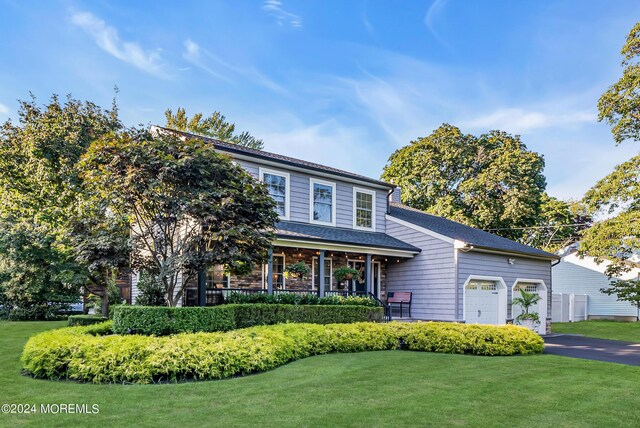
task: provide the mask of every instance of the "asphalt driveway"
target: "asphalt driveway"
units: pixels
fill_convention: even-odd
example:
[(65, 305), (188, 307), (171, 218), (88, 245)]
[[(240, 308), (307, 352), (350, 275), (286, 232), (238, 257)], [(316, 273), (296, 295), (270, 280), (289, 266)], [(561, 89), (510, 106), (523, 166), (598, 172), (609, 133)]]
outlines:
[(586, 337), (579, 335), (558, 334), (554, 335), (544, 336), (545, 348), (544, 353), (584, 359), (603, 361), (631, 365), (640, 366), (640, 343), (635, 343), (620, 341)]

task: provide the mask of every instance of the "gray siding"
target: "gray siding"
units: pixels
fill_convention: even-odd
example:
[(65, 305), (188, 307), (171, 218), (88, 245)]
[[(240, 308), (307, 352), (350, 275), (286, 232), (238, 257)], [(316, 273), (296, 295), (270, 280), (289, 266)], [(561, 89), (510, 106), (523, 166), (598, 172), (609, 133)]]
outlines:
[[(507, 317), (511, 318), (511, 289), (517, 278), (543, 280), (547, 288), (547, 317), (551, 317), (552, 288), (551, 265), (550, 261), (531, 259), (508, 255), (491, 254), (473, 251), (467, 252), (458, 251), (458, 286), (459, 294), (458, 307), (460, 316), (462, 316), (463, 306), (463, 287), (466, 280), (472, 275), (500, 277), (504, 280), (507, 288), (507, 300), (508, 304)], [(508, 259), (514, 259), (514, 264), (509, 264)]]
[(638, 309), (628, 302), (618, 301), (615, 295), (610, 296), (600, 292), (600, 288), (608, 288), (611, 280), (604, 274), (600, 272), (568, 262), (563, 261), (553, 267), (552, 272), (555, 293), (564, 293), (587, 294), (588, 298), (587, 311), (588, 315), (611, 316), (636, 316)]
[[(366, 183), (356, 185), (336, 179), (326, 178), (287, 169), (285, 165), (279, 166), (263, 165), (264, 168), (282, 171), (290, 174), (290, 221), (309, 223), (310, 213), (310, 179), (315, 178), (336, 183), (336, 227), (353, 228), (353, 188), (357, 187), (369, 190), (375, 191), (376, 221), (376, 232), (385, 232), (385, 217), (387, 205), (387, 191), (367, 187)], [(237, 163), (247, 170), (254, 178), (259, 178), (260, 163), (237, 159)]]
[(412, 291), (412, 317), (418, 319), (445, 320), (456, 321), (455, 308), (455, 276), (454, 245), (389, 220), (387, 224), (387, 234), (422, 249), (422, 252), (413, 258), (398, 263), (393, 261), (387, 265), (387, 292), (396, 291)]

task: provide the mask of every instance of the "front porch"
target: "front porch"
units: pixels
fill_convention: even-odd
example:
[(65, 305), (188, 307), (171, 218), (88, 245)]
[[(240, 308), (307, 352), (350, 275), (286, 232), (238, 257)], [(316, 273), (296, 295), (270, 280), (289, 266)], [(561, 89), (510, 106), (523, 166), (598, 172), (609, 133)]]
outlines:
[[(251, 273), (242, 276), (225, 275), (220, 267), (213, 267), (201, 276), (199, 283), (187, 288), (182, 305), (189, 306), (218, 304), (222, 298), (232, 293), (252, 294), (261, 293), (271, 294), (292, 293), (316, 294), (320, 297), (337, 295), (346, 296), (358, 295), (363, 296), (369, 295), (382, 300), (386, 299), (386, 268), (389, 263), (399, 263), (403, 257), (378, 255), (363, 252), (324, 250), (296, 247), (274, 246), (270, 253), (269, 260), (265, 265), (255, 267)], [(334, 270), (347, 265), (361, 273), (352, 279), (339, 282), (334, 276)], [(311, 271), (306, 277), (300, 278), (287, 273), (287, 265), (303, 262)], [(204, 288), (204, 299), (199, 298)]]

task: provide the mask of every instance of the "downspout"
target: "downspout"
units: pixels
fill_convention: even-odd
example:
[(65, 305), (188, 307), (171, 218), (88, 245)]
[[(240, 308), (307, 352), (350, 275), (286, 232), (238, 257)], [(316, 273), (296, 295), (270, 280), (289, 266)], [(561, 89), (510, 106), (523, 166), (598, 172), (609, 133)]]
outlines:
[(394, 189), (393, 188), (389, 190), (387, 196), (387, 207), (386, 212), (389, 216), (391, 214), (390, 203), (392, 194), (393, 194)]

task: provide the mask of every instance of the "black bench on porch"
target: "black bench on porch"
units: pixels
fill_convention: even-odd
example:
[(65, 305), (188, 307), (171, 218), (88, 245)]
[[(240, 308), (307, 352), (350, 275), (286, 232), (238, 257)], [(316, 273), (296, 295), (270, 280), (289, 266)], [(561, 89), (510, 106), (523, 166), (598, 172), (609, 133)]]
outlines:
[(408, 305), (409, 317), (411, 317), (411, 310), (412, 292), (388, 292), (387, 299), (387, 304), (391, 307), (393, 307), (393, 304), (399, 304), (400, 310), (400, 317), (403, 318), (403, 305)]

